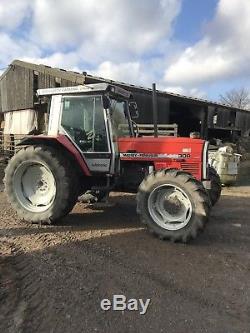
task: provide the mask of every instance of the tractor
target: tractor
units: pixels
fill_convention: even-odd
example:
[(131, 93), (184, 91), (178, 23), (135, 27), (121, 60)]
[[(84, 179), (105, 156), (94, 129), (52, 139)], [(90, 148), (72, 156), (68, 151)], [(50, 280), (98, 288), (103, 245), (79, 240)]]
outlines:
[(204, 228), (208, 220), (211, 207), (219, 198), (219, 179), (209, 171), (208, 158), (208, 142), (201, 139), (180, 137), (140, 136), (134, 118), (138, 112), (136, 104), (131, 93), (120, 87), (110, 84), (99, 83), (79, 86), (55, 88), (39, 89), (36, 94), (48, 105), (48, 122), (46, 131), (42, 134), (27, 136), (19, 143), (17, 151), (9, 161), (5, 171), (5, 190), (10, 203), (21, 219), (31, 223), (55, 223), (70, 213), (80, 196), (89, 191), (100, 200), (111, 191), (136, 193), (137, 209), (141, 222), (145, 224), (149, 230), (161, 239), (184, 242), (194, 239)]

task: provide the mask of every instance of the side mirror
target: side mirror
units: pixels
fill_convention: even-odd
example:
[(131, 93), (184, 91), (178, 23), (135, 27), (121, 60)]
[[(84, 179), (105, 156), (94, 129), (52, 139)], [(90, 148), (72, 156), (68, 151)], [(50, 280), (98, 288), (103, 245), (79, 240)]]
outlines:
[(129, 109), (130, 115), (132, 119), (135, 119), (139, 117), (139, 113), (137, 105), (137, 103), (133, 101), (134, 102), (129, 102)]
[(107, 96), (103, 96), (103, 107), (104, 109), (108, 109), (110, 106), (111, 105), (110, 100)]

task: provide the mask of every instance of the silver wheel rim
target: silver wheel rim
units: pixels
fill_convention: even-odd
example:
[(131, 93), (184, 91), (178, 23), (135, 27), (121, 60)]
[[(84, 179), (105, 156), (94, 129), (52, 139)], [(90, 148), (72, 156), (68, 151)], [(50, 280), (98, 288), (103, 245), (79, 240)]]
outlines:
[(179, 187), (171, 184), (165, 184), (157, 187), (151, 192), (148, 198), (148, 209), (151, 217), (157, 225), (167, 230), (174, 231), (184, 228), (190, 220), (192, 215), (192, 204), (189, 198), (185, 192)]
[(56, 182), (54, 176), (47, 166), (41, 162), (33, 161), (27, 161), (20, 164), (15, 171), (13, 178), (13, 184), (17, 200), (27, 210), (34, 213), (39, 213), (44, 212), (51, 207), (54, 201), (56, 194)]

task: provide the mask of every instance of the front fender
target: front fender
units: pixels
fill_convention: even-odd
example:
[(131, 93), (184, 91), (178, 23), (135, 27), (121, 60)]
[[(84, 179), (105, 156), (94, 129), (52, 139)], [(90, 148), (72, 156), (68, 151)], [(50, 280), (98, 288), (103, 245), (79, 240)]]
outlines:
[(39, 135), (37, 136), (29, 136), (22, 139), (16, 146), (20, 146), (37, 145), (41, 144), (53, 147), (57, 149), (63, 150), (71, 156), (79, 166), (85, 176), (91, 176), (90, 170), (89, 169), (83, 157), (76, 147), (73, 144), (65, 135), (60, 135), (56, 137), (52, 136)]

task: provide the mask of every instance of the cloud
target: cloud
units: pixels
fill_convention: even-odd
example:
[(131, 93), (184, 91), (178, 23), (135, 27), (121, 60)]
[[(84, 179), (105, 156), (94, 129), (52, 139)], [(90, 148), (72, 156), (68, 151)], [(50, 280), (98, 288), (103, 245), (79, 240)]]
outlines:
[(248, 43), (250, 28), (250, 4), (249, 0), (220, 0), (217, 7), (216, 14), (214, 18), (207, 27), (206, 34), (199, 42), (192, 46), (185, 49), (173, 63), (165, 70), (164, 81), (169, 84), (180, 85), (185, 86), (201, 84), (229, 78), (238, 77), (250, 72), (249, 64), (250, 56), (250, 48)]
[(31, 5), (33, 1), (31, 0), (1, 0), (0, 5), (0, 28), (6, 30), (12, 30), (16, 28), (20, 25), (21, 25), (25, 18), (30, 15), (30, 11)]
[(145, 82), (147, 82), (149, 78), (145, 76), (143, 68), (143, 64), (138, 61), (136, 62), (118, 63), (118, 64), (108, 61), (106, 61), (102, 63), (94, 70), (90, 71), (92, 74), (106, 78), (121, 81), (128, 83), (131, 83), (141, 85), (145, 84)]
[(28, 41), (23, 39), (19, 39), (17, 40), (13, 38), (8, 34), (4, 32), (0, 32), (0, 42), (1, 48), (5, 51), (1, 52), (0, 67), (7, 65), (12, 60), (16, 58), (31, 57), (37, 57), (40, 55), (40, 51), (38, 47)]
[(96, 75), (101, 76), (102, 76), (106, 78), (110, 78), (114, 80), (123, 80), (125, 81), (131, 78), (131, 73), (133, 78), (134, 76), (134, 80), (136, 80), (140, 72), (140, 63), (138, 62), (132, 62), (116, 64), (109, 61), (107, 61), (100, 64), (97, 69), (92, 72)]
[(60, 7), (57, 0), (35, 0), (33, 6), (33, 38), (36, 38), (46, 45), (55, 50), (69, 48), (75, 48), (79, 50), (79, 54), (85, 61), (94, 62), (100, 61), (124, 59), (129, 56), (140, 55), (156, 46), (159, 41), (164, 38), (168, 38), (171, 34), (171, 29), (173, 21), (180, 11), (181, 4), (181, 0), (149, 0), (139, 1), (129, 0), (125, 1), (121, 0), (92, 1), (86, 0), (60, 0)]
[(27, 56), (20, 57), (20, 60), (38, 64), (44, 64), (48, 66), (54, 67), (71, 70), (80, 72), (83, 70), (76, 64), (78, 64), (79, 58), (77, 53), (73, 52), (64, 53), (60, 52), (55, 52), (48, 56), (31, 57)]
[(181, 86), (167, 86), (159, 85), (158, 88), (160, 90), (181, 95), (193, 97), (197, 98), (206, 99), (207, 97), (206, 93), (203, 91), (197, 88), (185, 88)]
[[(181, 8), (181, 0), (148, 0), (142, 1), (126, 0), (106, 0), (102, 2), (98, 0), (21, 0), (0, 0), (0, 39), (1, 47), (5, 50), (0, 59), (0, 68), (6, 65), (16, 58), (36, 63), (43, 63), (50, 66), (76, 70), (84, 70), (101, 76), (142, 85), (148, 85), (155, 81), (164, 67), (165, 61), (163, 53), (169, 54), (169, 50), (175, 48), (170, 41), (172, 32), (173, 23)], [(158, 53), (162, 56), (154, 56)]]
[(145, 86), (150, 86), (152, 82), (156, 82), (159, 88), (187, 95), (199, 97), (204, 97), (204, 91), (209, 84), (231, 79), (245, 77), (250, 74), (249, 62), (250, 58), (250, 49), (248, 41), (250, 29), (250, 0), (219, 0), (214, 17), (206, 26), (203, 36), (197, 43), (184, 47), (180, 41), (173, 40), (173, 24), (181, 9), (182, 0), (146, 0), (142, 1), (126, 0), (90, 0), (0, 0), (0, 43), (2, 50), (0, 61), (0, 69), (16, 58), (37, 63), (43, 63), (51, 66), (80, 71), (85, 70), (90, 73), (112, 79)]

